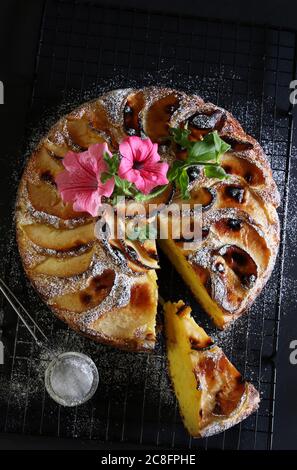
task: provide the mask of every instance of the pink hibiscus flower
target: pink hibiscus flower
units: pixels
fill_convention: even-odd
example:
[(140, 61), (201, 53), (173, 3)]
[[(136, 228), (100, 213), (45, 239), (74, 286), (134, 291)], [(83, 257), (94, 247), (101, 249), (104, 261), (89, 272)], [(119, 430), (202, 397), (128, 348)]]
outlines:
[(149, 138), (145, 139), (141, 139), (140, 137), (133, 136), (124, 139), (119, 146), (120, 153), (122, 157), (119, 168), (119, 176), (122, 178), (134, 183), (138, 190), (145, 194), (149, 194), (155, 187), (167, 184), (168, 180), (166, 176), (168, 169), (168, 164), (164, 162), (160, 162), (160, 156), (158, 153), (158, 145), (153, 143)]
[(103, 158), (105, 153), (111, 156), (106, 143), (92, 144), (86, 152), (76, 153), (70, 151), (66, 154), (63, 160), (65, 171), (58, 174), (55, 180), (59, 191), (64, 202), (72, 202), (74, 211), (90, 213), (94, 217), (98, 215), (98, 210), (101, 204), (101, 196), (109, 197), (112, 193), (114, 189), (114, 178), (109, 179), (103, 184), (100, 179), (102, 172), (108, 171), (108, 166)]

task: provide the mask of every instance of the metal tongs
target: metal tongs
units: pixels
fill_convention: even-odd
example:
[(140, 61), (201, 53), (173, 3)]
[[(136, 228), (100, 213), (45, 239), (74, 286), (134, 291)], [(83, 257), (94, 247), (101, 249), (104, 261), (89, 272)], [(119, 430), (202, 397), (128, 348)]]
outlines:
[(17, 298), (4, 281), (0, 277), (0, 290), (3, 295), (14, 310), (34, 339), (38, 346), (46, 346), (45, 343), (48, 343), (48, 338), (38, 325), (36, 322), (26, 309)]

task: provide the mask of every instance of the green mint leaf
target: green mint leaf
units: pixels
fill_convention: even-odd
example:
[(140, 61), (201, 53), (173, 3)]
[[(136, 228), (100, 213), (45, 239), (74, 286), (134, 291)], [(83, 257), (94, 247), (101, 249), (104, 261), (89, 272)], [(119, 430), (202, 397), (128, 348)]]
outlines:
[(132, 183), (126, 180), (122, 179), (117, 175), (114, 175), (115, 183), (116, 186), (119, 191), (117, 191), (117, 195), (123, 195), (132, 196), (133, 194), (132, 190), (131, 192), (132, 184)]
[(183, 148), (185, 149), (189, 147), (190, 143), (189, 139), (188, 138), (191, 132), (191, 131), (186, 128), (188, 127), (183, 127), (185, 128), (171, 128), (169, 129), (171, 134), (172, 140), (178, 144)]
[(228, 178), (228, 174), (225, 172), (224, 168), (218, 165), (205, 165), (204, 169), (205, 175), (209, 178), (214, 178), (223, 179)]
[(178, 177), (179, 173), (184, 166), (186, 165), (184, 161), (179, 160), (175, 160), (167, 173), (167, 176), (168, 180), (172, 182)]
[(114, 176), (112, 175), (108, 172), (103, 172), (100, 176), (101, 182), (104, 183), (108, 180)]
[(180, 172), (177, 179), (176, 180), (181, 193), (182, 198), (184, 199), (188, 199), (190, 198), (190, 194), (188, 189), (189, 183), (189, 178), (186, 167), (185, 169), (184, 167)]
[(212, 161), (218, 163), (221, 155), (230, 149), (230, 145), (223, 141), (218, 134), (217, 130), (206, 135), (202, 141), (199, 141), (193, 144), (189, 151), (188, 160), (194, 163), (199, 163), (208, 162)]
[(192, 163), (197, 163), (211, 161), (216, 161), (217, 154), (216, 151), (214, 143), (209, 143), (204, 140), (203, 141), (199, 141), (194, 143), (194, 145), (190, 148), (188, 156), (188, 161)]
[(114, 154), (110, 157), (108, 153), (106, 151), (103, 158), (105, 162), (106, 162), (108, 166), (109, 172), (111, 175), (115, 175), (117, 173), (119, 165), (119, 156), (118, 154)]
[(213, 135), (213, 140), (215, 144), (217, 153), (220, 155), (221, 155), (228, 151), (231, 147), (230, 145), (226, 143), (223, 139), (221, 139), (216, 130), (212, 133)]

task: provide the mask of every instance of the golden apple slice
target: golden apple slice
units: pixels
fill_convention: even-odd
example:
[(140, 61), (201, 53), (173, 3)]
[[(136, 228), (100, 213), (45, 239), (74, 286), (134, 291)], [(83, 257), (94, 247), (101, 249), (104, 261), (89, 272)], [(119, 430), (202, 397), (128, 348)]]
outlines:
[(56, 159), (53, 158), (55, 157), (50, 156), (47, 150), (43, 145), (36, 155), (36, 164), (39, 174), (42, 175), (46, 172), (47, 172), (54, 178), (59, 173), (64, 170), (64, 168), (62, 164)]
[(54, 298), (52, 304), (55, 307), (63, 310), (67, 310), (76, 313), (80, 313), (99, 305), (110, 292), (114, 283), (115, 273), (113, 270), (107, 269), (102, 274), (92, 278), (88, 286), (84, 289), (78, 292), (68, 293)]
[(80, 247), (81, 246), (87, 244), (95, 239), (94, 230), (94, 222), (71, 229), (57, 229), (49, 225), (38, 223), (29, 224), (21, 227), (32, 242), (41, 247), (54, 250), (65, 251)]
[(39, 184), (34, 184), (28, 181), (27, 186), (29, 198), (32, 205), (37, 211), (41, 211), (46, 213), (60, 218), (64, 220), (80, 217), (84, 215), (84, 213), (74, 211), (70, 203), (64, 204), (60, 197), (60, 196), (55, 187), (51, 185), (44, 182), (40, 182)]
[(68, 258), (70, 257), (64, 258), (48, 257), (42, 262), (34, 267), (33, 272), (40, 274), (44, 274), (52, 276), (63, 277), (68, 277), (83, 273), (88, 269), (91, 263), (94, 251), (93, 249), (79, 256)]
[(67, 128), (71, 141), (76, 145), (77, 145), (83, 149), (86, 149), (92, 144), (100, 143), (104, 142), (104, 138), (98, 134), (100, 133), (93, 131), (90, 126), (88, 121), (84, 119), (77, 119), (73, 120), (67, 119)]
[(66, 153), (71, 150), (65, 138), (65, 126), (66, 122), (64, 118), (58, 122), (56, 126), (53, 127), (47, 137), (44, 141), (44, 146), (57, 157), (63, 158)]

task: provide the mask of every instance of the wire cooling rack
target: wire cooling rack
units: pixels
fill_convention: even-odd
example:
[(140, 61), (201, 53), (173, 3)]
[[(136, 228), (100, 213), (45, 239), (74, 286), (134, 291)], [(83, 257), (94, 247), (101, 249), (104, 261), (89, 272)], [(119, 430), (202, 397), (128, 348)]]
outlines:
[[(3, 270), (8, 283), (25, 305), (31, 309), (41, 326), (53, 340), (57, 351), (78, 350), (91, 355), (100, 369), (100, 387), (91, 402), (77, 408), (65, 409), (51, 401), (44, 389), (43, 372), (51, 357), (34, 346), (25, 328), (15, 318), (6, 304), (2, 304), (3, 341), (8, 354), (0, 376), (0, 432), (88, 439), (180, 448), (270, 449), (273, 436), (274, 398), (276, 381), (275, 356), (278, 338), (284, 253), (284, 222), (286, 213), (293, 119), (288, 97), (288, 85), (296, 74), (296, 33), (273, 28), (126, 9), (112, 8), (80, 2), (47, 0), (43, 11), (30, 113), (27, 154), (55, 118), (81, 102), (99, 95), (105, 90), (129, 86), (166, 85), (201, 94), (203, 98), (228, 109), (239, 119), (246, 131), (260, 141), (268, 156), (280, 191), (282, 204), (279, 210), (282, 225), (280, 253), (270, 281), (248, 314), (236, 322), (228, 333), (217, 333), (167, 260), (161, 255), (162, 270), (159, 275), (160, 293), (165, 298), (185, 298), (194, 306), (195, 316), (217, 339), (239, 370), (257, 387), (261, 394), (261, 402), (258, 412), (230, 430), (208, 439), (192, 440), (184, 430), (166, 372), (164, 346), (161, 333), (155, 353), (150, 355), (126, 353), (93, 343), (68, 330), (41, 302), (24, 277), (11, 231), (7, 235)], [(15, 162), (15, 193), (23, 159)]]

